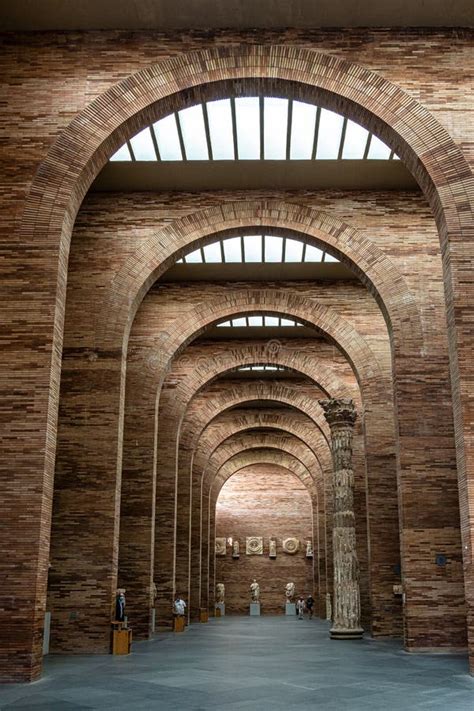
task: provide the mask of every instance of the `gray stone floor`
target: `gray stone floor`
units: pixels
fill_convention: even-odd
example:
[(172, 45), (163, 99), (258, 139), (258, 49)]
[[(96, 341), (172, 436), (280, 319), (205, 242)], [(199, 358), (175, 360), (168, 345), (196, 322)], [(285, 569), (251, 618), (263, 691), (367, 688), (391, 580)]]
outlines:
[(182, 635), (161, 634), (152, 641), (134, 644), (134, 653), (127, 657), (97, 656), (60, 657), (51, 656), (46, 659), (43, 678), (35, 684), (0, 686), (0, 709), (52, 711), (90, 709), (185, 711), (229, 710), (234, 711), (343, 710), (388, 711), (426, 710), (474, 711), (474, 678), (468, 675), (467, 661), (464, 656), (406, 654), (399, 643), (392, 641), (329, 641), (327, 623), (283, 617), (241, 618), (228, 617), (202, 625), (193, 625)]

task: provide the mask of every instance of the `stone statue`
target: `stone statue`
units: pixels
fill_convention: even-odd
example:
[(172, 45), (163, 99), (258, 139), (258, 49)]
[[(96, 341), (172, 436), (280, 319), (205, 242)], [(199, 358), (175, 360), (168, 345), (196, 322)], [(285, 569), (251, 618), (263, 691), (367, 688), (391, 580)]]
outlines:
[(270, 539), (269, 544), (269, 557), (272, 558), (276, 558), (276, 540), (274, 539)]
[(219, 603), (224, 603), (225, 593), (225, 587), (224, 583), (217, 583), (216, 588), (216, 602)]
[(294, 597), (295, 593), (295, 584), (292, 582), (288, 582), (285, 587), (285, 594), (287, 602), (291, 603)]
[(118, 589), (116, 598), (115, 607), (115, 620), (121, 622), (125, 622), (125, 609), (126, 605), (125, 594), (125, 589)]
[(238, 539), (233, 541), (232, 553), (232, 557), (235, 558), (239, 558), (240, 556), (240, 548)]
[(251, 595), (252, 599), (252, 602), (257, 603), (259, 602), (260, 591), (260, 587), (256, 580), (257, 579), (254, 579), (250, 586)]
[(313, 546), (311, 541), (309, 539), (306, 543), (306, 557), (309, 558), (313, 558)]

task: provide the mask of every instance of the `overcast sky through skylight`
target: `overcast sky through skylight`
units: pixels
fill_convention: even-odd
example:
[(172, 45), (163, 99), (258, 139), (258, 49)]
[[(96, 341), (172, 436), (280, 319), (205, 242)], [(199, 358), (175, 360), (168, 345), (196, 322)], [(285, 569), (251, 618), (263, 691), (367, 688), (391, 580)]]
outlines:
[(334, 112), (303, 102), (284, 98), (256, 96), (220, 99), (192, 106), (165, 117), (135, 135), (111, 157), (111, 161), (146, 161), (261, 160), (338, 160), (384, 160), (397, 158), (388, 146), (360, 125)]

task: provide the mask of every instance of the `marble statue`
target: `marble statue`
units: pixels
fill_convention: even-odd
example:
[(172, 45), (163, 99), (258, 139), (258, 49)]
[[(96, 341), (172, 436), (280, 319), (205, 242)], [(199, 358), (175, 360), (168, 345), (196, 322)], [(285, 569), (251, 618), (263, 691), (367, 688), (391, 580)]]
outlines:
[(252, 599), (252, 602), (257, 603), (259, 602), (260, 591), (260, 587), (256, 580), (257, 579), (254, 579), (250, 586), (251, 595)]
[(295, 594), (295, 584), (292, 582), (288, 582), (285, 587), (285, 591), (286, 601), (290, 603), (292, 602)]
[(276, 540), (274, 539), (270, 539), (269, 544), (269, 557), (272, 558), (276, 558)]
[(225, 593), (225, 587), (224, 583), (217, 583), (216, 588), (216, 601), (219, 605), (219, 603), (224, 603)]
[(125, 594), (125, 589), (118, 589), (116, 598), (115, 607), (115, 621), (125, 622), (125, 609), (126, 605)]
[(306, 543), (306, 557), (309, 558), (313, 558), (313, 546), (311, 540), (308, 540)]
[(232, 553), (232, 557), (235, 558), (239, 558), (240, 556), (240, 547), (238, 539), (233, 541)]

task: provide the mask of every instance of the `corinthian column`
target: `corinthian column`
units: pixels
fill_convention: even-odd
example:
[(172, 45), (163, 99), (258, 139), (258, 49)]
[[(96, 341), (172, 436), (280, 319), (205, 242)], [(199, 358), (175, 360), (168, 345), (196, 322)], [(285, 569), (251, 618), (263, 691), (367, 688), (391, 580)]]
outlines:
[(333, 461), (333, 496), (334, 500), (333, 533), (334, 596), (333, 605), (333, 623), (330, 633), (331, 639), (357, 639), (362, 637), (363, 630), (360, 624), (360, 607), (359, 570), (356, 549), (355, 520), (353, 502), (354, 476), (352, 465), (352, 441), (354, 424), (357, 416), (353, 401), (344, 399), (319, 400), (331, 431), (331, 445)]

